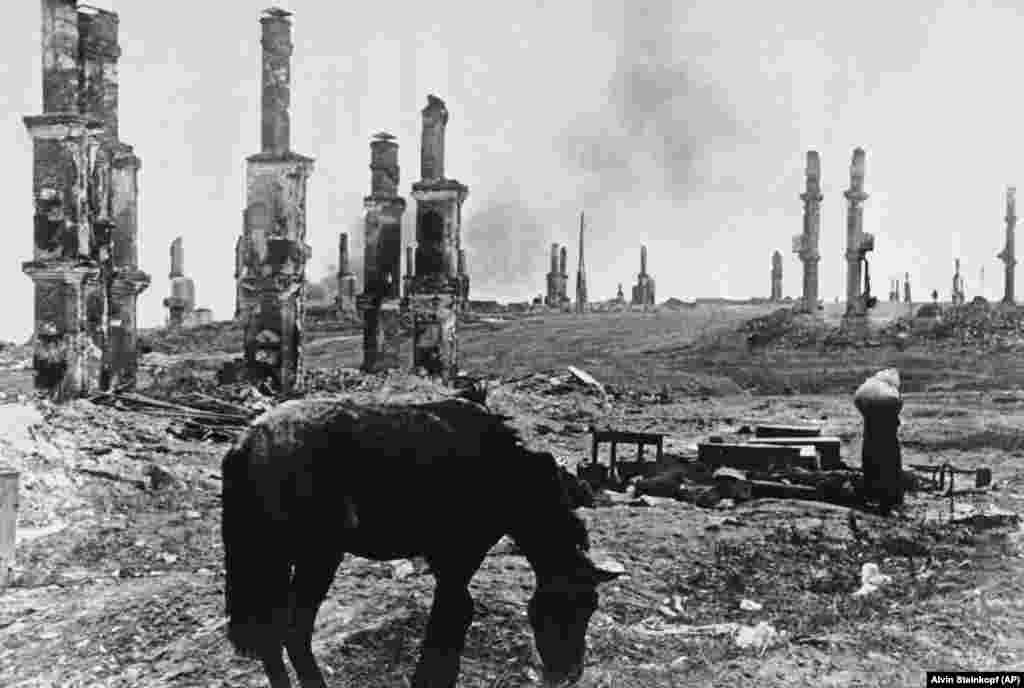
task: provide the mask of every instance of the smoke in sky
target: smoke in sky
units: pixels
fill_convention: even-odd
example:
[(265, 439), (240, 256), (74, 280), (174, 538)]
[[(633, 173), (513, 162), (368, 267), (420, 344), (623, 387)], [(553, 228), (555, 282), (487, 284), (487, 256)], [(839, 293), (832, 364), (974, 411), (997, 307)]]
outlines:
[(546, 258), (551, 240), (551, 228), (547, 227), (515, 190), (492, 195), (463, 221), (463, 231), (467, 239), (466, 245), (468, 268), (474, 279), (472, 292), (483, 296), (501, 293), (511, 296), (520, 293), (523, 299), (533, 295), (531, 287), (546, 270)]
[(676, 200), (687, 199), (701, 183), (700, 154), (705, 146), (722, 138), (740, 136), (741, 129), (719, 88), (707, 79), (676, 50), (677, 12), (671, 0), (662, 0), (624, 7), (616, 38), (618, 55), (604, 93), (605, 101), (596, 110), (578, 117), (569, 127), (564, 153), (570, 164), (590, 175), (589, 195), (636, 193), (638, 181), (653, 185), (652, 192)]

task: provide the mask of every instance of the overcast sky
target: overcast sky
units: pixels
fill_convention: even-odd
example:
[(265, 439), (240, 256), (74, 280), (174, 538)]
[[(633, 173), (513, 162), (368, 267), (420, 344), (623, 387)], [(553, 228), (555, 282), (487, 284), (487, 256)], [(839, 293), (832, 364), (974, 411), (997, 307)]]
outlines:
[[(867, 150), (865, 228), (877, 236), (871, 267), (874, 290), (885, 299), (888, 278), (909, 270), (916, 299), (936, 288), (948, 299), (955, 256), (961, 256), (969, 298), (981, 291), (990, 298), (1001, 296), (1005, 188), (1023, 182), (1018, 49), (1024, 18), (1015, 3), (923, 0), (840, 2), (717, 0), (703, 2), (620, 0), (393, 3), (384, 11), (360, 12), (345, 4), (293, 0), (282, 6), (294, 12), (292, 149), (317, 159), (309, 190), (310, 278), (317, 278), (336, 262), (337, 232), (356, 231), (351, 241), (360, 252), (362, 200), (369, 188), (369, 138), (382, 129), (398, 136), (404, 195), (418, 175), (419, 112), (431, 92), (448, 102), (446, 174), (470, 186), (462, 231), (476, 298), (526, 299), (543, 291), (550, 242), (570, 242), (569, 261), (575, 275), (577, 216), (584, 207), (590, 219), (586, 253), (591, 299), (608, 298), (635, 282), (641, 244), (646, 244), (659, 298), (768, 295), (771, 252), (783, 251), (785, 295), (799, 295), (801, 270), (790, 240), (801, 229), (804, 151), (820, 150), (823, 178), (821, 292), (829, 301), (844, 289), (845, 204), (852, 149)], [(154, 279), (139, 301), (143, 327), (163, 322), (171, 240), (184, 236), (187, 273), (196, 280), (198, 302), (223, 319), (234, 313), (233, 247), (241, 228), (245, 156), (259, 150), (260, 13), (269, 0), (145, 2), (95, 0), (96, 5), (121, 13), (121, 136), (140, 154), (140, 264)], [(32, 249), (31, 143), (21, 117), (41, 112), (39, 3), (21, 1), (6, 9), (0, 33), (0, 145), (7, 211), (2, 338), (22, 340), (32, 331), (32, 283), (19, 268)]]

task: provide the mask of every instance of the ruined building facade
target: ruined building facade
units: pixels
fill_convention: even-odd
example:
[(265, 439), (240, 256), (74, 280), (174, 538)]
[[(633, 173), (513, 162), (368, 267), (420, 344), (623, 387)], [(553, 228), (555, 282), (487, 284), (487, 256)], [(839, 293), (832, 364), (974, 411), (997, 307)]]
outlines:
[(800, 196), (804, 206), (803, 215), (803, 228), (802, 233), (793, 237), (793, 252), (797, 254), (803, 265), (802, 284), (802, 309), (808, 312), (817, 313), (819, 304), (818, 268), (820, 260), (819, 244), (820, 232), (820, 205), (822, 200), (821, 185), (820, 157), (817, 151), (808, 151), (806, 155), (805, 181), (805, 190)]
[(184, 250), (182, 237), (178, 237), (171, 243), (170, 254), (171, 266), (169, 275), (171, 290), (170, 296), (164, 299), (164, 305), (168, 310), (167, 327), (181, 327), (192, 318), (195, 308), (195, 288), (193, 280), (184, 275)]
[(444, 102), (435, 96), (429, 94), (427, 106), (422, 109), (421, 179), (413, 184), (412, 195), (417, 204), (415, 270), (408, 301), (413, 327), (413, 367), (444, 378), (454, 376), (457, 371), (457, 317), (468, 296), (468, 276), (464, 274), (465, 258), (461, 243), (462, 206), (468, 195), (468, 187), (444, 175), (444, 143), (449, 114)]
[(637, 276), (637, 282), (632, 289), (632, 297), (631, 304), (635, 306), (652, 306), (655, 302), (655, 281), (647, 272), (647, 251), (646, 246), (641, 246), (641, 250), (640, 271)]
[(398, 161), (398, 145), (390, 134), (381, 132), (371, 140), (371, 192), (364, 200), (364, 277), (363, 292), (359, 295), (357, 303), (364, 322), (364, 370), (370, 372), (400, 367), (401, 303), (401, 221), (407, 202), (398, 195), (400, 172)]
[(78, 5), (72, 0), (42, 0), (43, 114), (23, 118), (33, 142), (33, 190), (35, 210), (32, 260), (23, 263), (23, 270), (35, 283), (34, 365), (36, 387), (61, 400), (100, 389), (134, 386), (137, 361), (136, 317), (137, 297), (149, 285), (149, 277), (137, 267), (137, 175), (141, 164), (132, 147), (119, 140), (118, 105), (119, 18), (115, 13)]
[(261, 152), (247, 158), (247, 201), (243, 216), (243, 231), (236, 248), (237, 303), (236, 316), (244, 328), (246, 373), (255, 378), (271, 378), (283, 391), (293, 390), (301, 380), (301, 332), (306, 263), (311, 254), (306, 238), (306, 185), (315, 165), (312, 159), (292, 152), (290, 148), (290, 63), (293, 50), (290, 13), (279, 9), (268, 9), (260, 19), (262, 30), (262, 83)]
[(1015, 266), (1017, 262), (1015, 256), (1015, 226), (1017, 217), (1015, 211), (1015, 187), (1010, 186), (1007, 190), (1006, 197), (1006, 237), (1003, 250), (997, 256), (1004, 264), (1004, 295), (1002, 300), (1004, 304), (1011, 305), (1015, 304)]
[(782, 256), (780, 252), (776, 250), (772, 255), (771, 280), (770, 300), (776, 302), (782, 300), (782, 285), (783, 273)]

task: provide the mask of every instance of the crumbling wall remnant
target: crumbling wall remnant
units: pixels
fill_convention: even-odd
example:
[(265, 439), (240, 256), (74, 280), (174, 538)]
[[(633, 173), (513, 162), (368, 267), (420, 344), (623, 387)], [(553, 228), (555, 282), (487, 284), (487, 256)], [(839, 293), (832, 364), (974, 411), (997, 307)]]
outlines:
[(149, 276), (138, 268), (136, 243), (139, 160), (132, 147), (118, 139), (118, 58), (118, 14), (64, 0), (42, 0), (43, 114), (23, 118), (33, 140), (33, 193), (35, 202), (33, 260), (23, 263), (23, 270), (35, 283), (35, 386), (59, 399), (78, 396), (97, 388), (133, 387), (137, 366), (136, 311), (138, 295), (149, 286)]
[(1017, 262), (1015, 255), (1015, 227), (1017, 218), (1015, 211), (1015, 196), (1016, 188), (1012, 186), (1007, 188), (1006, 197), (1006, 237), (1003, 250), (997, 256), (1004, 264), (1004, 295), (1002, 301), (1005, 305), (1015, 305), (1015, 266)]
[(647, 272), (647, 251), (646, 246), (641, 246), (641, 250), (640, 271), (637, 276), (637, 282), (632, 289), (632, 297), (631, 304), (635, 306), (647, 307), (655, 305), (655, 281)]
[[(382, 132), (375, 135), (370, 144), (371, 193), (364, 198), (365, 224), (364, 247), (364, 278), (363, 291), (356, 300), (363, 319), (364, 333), (364, 352), (363, 369), (369, 372), (398, 368), (400, 364), (400, 292), (403, 282), (408, 286), (401, 273), (401, 219), (406, 207), (406, 200), (397, 194), (400, 178), (400, 170), (398, 162), (398, 145), (391, 134)], [(439, 257), (432, 254), (418, 258), (426, 263), (439, 261)], [(433, 232), (443, 232), (443, 227), (432, 227)]]
[(415, 272), (408, 300), (413, 326), (413, 368), (447, 379), (455, 376), (458, 366), (457, 343), (457, 316), (468, 298), (468, 278), (460, 274), (460, 266), (462, 206), (468, 194), (468, 187), (444, 176), (444, 135), (449, 116), (445, 103), (438, 97), (429, 94), (427, 106), (421, 111), (423, 126), (421, 157), (421, 179), (413, 184), (412, 194), (417, 203)]
[(305, 271), (312, 250), (306, 242), (306, 197), (308, 180), (314, 170), (314, 160), (290, 151), (290, 63), (292, 51), (290, 12), (271, 7), (260, 19), (262, 30), (262, 91), (261, 152), (248, 157), (246, 178), (247, 200), (243, 216), (243, 234), (236, 247), (237, 300), (236, 317), (244, 326), (246, 372), (252, 378), (268, 378), (283, 391), (292, 391), (300, 385), (302, 377), (301, 330), (304, 303)]
[(820, 158), (818, 152), (813, 150), (806, 153), (805, 190), (800, 197), (804, 204), (802, 233), (793, 237), (793, 252), (797, 254), (803, 265), (802, 284), (802, 310), (815, 314), (819, 312), (818, 266), (820, 259), (819, 247), (820, 229), (820, 204), (823, 199), (820, 183)]

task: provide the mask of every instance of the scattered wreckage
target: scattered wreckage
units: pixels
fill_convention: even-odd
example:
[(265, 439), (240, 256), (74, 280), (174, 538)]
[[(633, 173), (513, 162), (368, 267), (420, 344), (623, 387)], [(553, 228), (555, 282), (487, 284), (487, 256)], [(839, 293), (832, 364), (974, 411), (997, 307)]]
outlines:
[[(765, 424), (753, 427), (745, 426), (728, 436), (716, 435), (696, 444), (696, 456), (666, 458), (663, 451), (666, 435), (655, 433), (638, 433), (591, 427), (592, 448), (590, 457), (578, 466), (576, 475), (599, 493), (605, 489), (606, 501), (632, 503), (645, 497), (668, 498), (691, 502), (706, 507), (764, 497), (820, 501), (855, 507), (874, 505), (884, 514), (903, 502), (905, 491), (935, 491), (950, 499), (950, 514), (954, 514), (954, 501), (957, 496), (977, 493), (991, 487), (992, 476), (990, 468), (962, 469), (947, 463), (902, 465), (897, 431), (902, 404), (898, 371), (889, 368), (871, 377), (857, 390), (854, 400), (865, 419), (862, 465), (854, 468), (841, 459), (841, 437), (824, 435), (821, 427)], [(637, 448), (635, 461), (623, 461), (617, 451), (619, 444), (634, 444)], [(955, 476), (974, 476), (972, 487), (956, 487)], [(645, 461), (644, 447), (655, 447), (655, 460)], [(602, 444), (609, 446), (607, 463), (600, 462)]]

